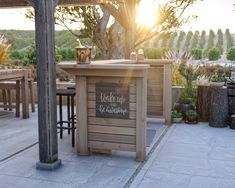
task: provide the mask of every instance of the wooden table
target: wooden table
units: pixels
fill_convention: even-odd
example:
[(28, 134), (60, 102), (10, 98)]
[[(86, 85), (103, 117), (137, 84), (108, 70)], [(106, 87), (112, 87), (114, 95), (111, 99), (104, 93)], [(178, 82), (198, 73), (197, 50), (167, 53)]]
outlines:
[(64, 63), (59, 64), (58, 67), (71, 74), (76, 76), (76, 91), (77, 135), (77, 152), (81, 155), (85, 155), (94, 149), (113, 150), (123, 150), (136, 152), (136, 159), (140, 161), (144, 161), (146, 154), (146, 126), (147, 104), (147, 74), (149, 65), (133, 64), (121, 64), (128, 61), (117, 60), (115, 61), (104, 61), (88, 64)]
[(23, 117), (24, 119), (29, 118), (29, 98), (28, 79), (28, 70), (26, 69), (0, 69), (0, 81), (6, 81), (13, 80), (17, 82), (21, 82), (21, 86), (22, 100), (22, 109)]

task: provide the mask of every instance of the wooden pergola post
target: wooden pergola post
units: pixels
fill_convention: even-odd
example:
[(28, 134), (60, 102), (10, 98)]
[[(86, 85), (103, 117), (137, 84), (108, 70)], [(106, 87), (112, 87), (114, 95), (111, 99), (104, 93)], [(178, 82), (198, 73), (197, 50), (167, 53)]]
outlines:
[(60, 166), (61, 162), (58, 158), (57, 127), (56, 92), (56, 74), (55, 51), (55, 39), (54, 16), (55, 8), (59, 0), (41, 0), (39, 1), (34, 1), (33, 5), (35, 10), (35, 18), (36, 40), (36, 50), (37, 56), (36, 60), (37, 64), (37, 74), (38, 100), (38, 122), (39, 144), (39, 161), (36, 165), (38, 169), (43, 169), (52, 170)]

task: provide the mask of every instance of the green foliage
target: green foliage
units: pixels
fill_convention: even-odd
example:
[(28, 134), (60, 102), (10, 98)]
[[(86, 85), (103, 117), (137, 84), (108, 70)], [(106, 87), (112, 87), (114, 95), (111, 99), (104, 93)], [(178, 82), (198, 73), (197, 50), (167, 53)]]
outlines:
[(63, 62), (64, 61), (75, 60), (76, 59), (75, 52), (75, 48), (60, 48), (59, 47), (58, 52), (62, 57)]
[(209, 50), (208, 53), (208, 59), (211, 61), (215, 61), (219, 59), (220, 57), (220, 50), (217, 48), (213, 48)]
[(165, 54), (168, 50), (167, 48), (144, 48), (144, 52), (145, 58), (150, 59), (162, 59)]
[[(12, 50), (14, 55), (14, 51), (23, 51), (27, 48), (34, 42), (35, 42), (35, 31), (29, 30), (0, 30), (0, 34), (4, 34), (6, 38), (8, 38), (9, 43), (12, 44), (11, 47), (11, 52)], [(77, 44), (76, 37), (70, 33), (71, 32), (64, 30), (60, 30), (62, 31), (55, 31), (55, 43), (58, 48), (75, 48)], [(87, 38), (83, 38), (85, 39), (81, 39), (81, 41), (82, 45), (86, 45), (90, 43), (90, 40)]]
[(186, 35), (184, 31), (180, 31), (180, 32), (176, 45), (176, 49), (180, 49), (181, 45), (182, 42), (185, 36)]
[(192, 43), (191, 47), (192, 49), (197, 48), (199, 41), (199, 31), (195, 31), (194, 35), (193, 36)]
[(187, 34), (184, 46), (184, 50), (188, 50), (190, 43), (191, 39), (193, 35), (192, 31), (189, 31)]
[(193, 49), (191, 50), (191, 54), (193, 58), (193, 59), (198, 60), (202, 59), (202, 50), (200, 49)]
[(11, 59), (23, 60), (21, 59), (23, 59), (25, 55), (25, 51), (23, 50), (19, 51), (21, 50), (10, 50), (9, 53)]
[(173, 110), (171, 114), (171, 117), (174, 118), (182, 118), (182, 113), (177, 111), (178, 110)]
[(213, 30), (210, 30), (209, 35), (209, 37), (207, 47), (208, 50), (214, 47), (214, 44), (215, 34)]
[(189, 118), (197, 118), (197, 112), (194, 110), (189, 110), (187, 111), (186, 112), (186, 117)]
[(226, 29), (225, 33), (227, 42), (227, 49), (228, 51), (231, 47), (232, 49), (233, 43), (233, 39), (230, 33), (229, 29)]
[(201, 34), (200, 40), (199, 43), (199, 47), (200, 49), (204, 49), (204, 48), (206, 41), (206, 32), (204, 29)]
[(174, 46), (174, 41), (177, 36), (177, 32), (174, 32), (174, 33), (170, 35), (169, 44), (168, 42), (168, 47), (172, 49)]
[(235, 48), (231, 48), (228, 52), (227, 55), (227, 59), (233, 61), (235, 61)]
[(217, 34), (218, 40), (216, 46), (216, 47), (220, 49), (221, 55), (223, 52), (223, 33), (221, 29), (218, 29)]
[[(26, 66), (31, 66), (36, 67), (36, 48), (35, 43), (32, 43), (25, 51), (25, 55), (23, 59), (23, 65)], [(58, 51), (56, 47), (56, 62), (57, 62), (61, 61), (61, 57), (62, 58), (60, 54), (59, 55)]]
[(199, 71), (198, 67), (183, 61), (180, 65), (179, 68), (179, 73), (184, 77), (186, 82), (184, 91), (183, 92), (181, 95), (182, 96), (184, 96), (184, 98), (193, 98), (194, 102), (196, 99), (196, 90), (193, 86), (193, 81), (195, 81), (199, 75), (200, 72)]
[(162, 39), (161, 44), (161, 48), (166, 48), (168, 46), (168, 42), (170, 37), (170, 33), (163, 33), (165, 34), (161, 34), (160, 37)]

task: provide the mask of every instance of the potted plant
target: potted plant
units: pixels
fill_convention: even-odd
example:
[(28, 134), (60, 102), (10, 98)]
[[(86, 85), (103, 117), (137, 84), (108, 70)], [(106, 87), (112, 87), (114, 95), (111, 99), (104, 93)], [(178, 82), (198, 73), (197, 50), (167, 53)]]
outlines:
[(210, 86), (216, 86), (220, 87), (224, 86), (225, 82), (225, 75), (226, 77), (225, 69), (223, 68), (219, 68), (215, 73), (215, 74), (211, 76), (210, 81)]
[(225, 77), (223, 76), (221, 76), (217, 74), (215, 75), (213, 75), (210, 80), (210, 86), (216, 86), (220, 87), (224, 86), (225, 82)]
[(184, 122), (191, 124), (197, 124), (198, 122), (198, 115), (196, 111), (194, 110), (188, 110), (186, 113), (186, 121)]
[(175, 103), (174, 108), (174, 110), (175, 110), (181, 113), (184, 120), (186, 119), (186, 112), (189, 110), (193, 110), (195, 109), (195, 105), (193, 103), (193, 99), (187, 96), (183, 95), (182, 94), (177, 103)]
[(175, 123), (181, 123), (182, 121), (182, 116), (181, 112), (176, 111), (178, 110), (173, 110), (171, 115), (172, 119), (172, 122)]

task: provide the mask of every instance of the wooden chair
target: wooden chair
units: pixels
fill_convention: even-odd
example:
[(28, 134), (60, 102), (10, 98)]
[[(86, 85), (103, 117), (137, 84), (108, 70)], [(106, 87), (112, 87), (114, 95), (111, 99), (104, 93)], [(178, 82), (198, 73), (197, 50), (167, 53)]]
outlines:
[[(2, 96), (3, 104), (0, 105), (0, 107), (4, 108), (4, 110), (8, 110), (12, 111), (13, 108), (16, 108), (16, 116), (19, 117), (18, 112), (20, 108), (20, 85), (19, 81), (14, 82), (12, 81), (10, 82), (0, 82), (0, 88), (2, 91)], [(29, 85), (29, 94), (31, 107), (31, 111), (34, 112), (35, 112), (35, 103), (34, 92), (33, 83), (33, 79), (29, 79), (28, 81)], [(12, 103), (12, 90), (15, 90), (15, 100), (16, 104), (14, 106)]]
[[(19, 81), (15, 81), (17, 82), (13, 84), (9, 84), (2, 82), (4, 83), (0, 83), (0, 88), (2, 91), (2, 96), (3, 102), (4, 103), (0, 104), (0, 107), (4, 108), (4, 110), (8, 110), (8, 108), (11, 112), (14, 107), (16, 112), (16, 117), (19, 117), (20, 115), (20, 83)], [(15, 90), (15, 104), (12, 104), (11, 91), (11, 90)]]

